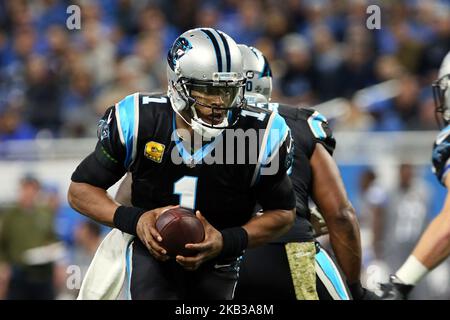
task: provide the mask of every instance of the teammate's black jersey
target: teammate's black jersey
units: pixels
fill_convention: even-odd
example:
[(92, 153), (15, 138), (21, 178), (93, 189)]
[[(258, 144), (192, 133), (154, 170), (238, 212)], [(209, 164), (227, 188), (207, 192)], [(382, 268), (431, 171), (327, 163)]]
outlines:
[[(277, 209), (292, 209), (295, 205), (295, 196), (289, 179), (286, 172), (292, 162), (292, 142), (289, 129), (281, 116), (270, 111), (254, 107), (247, 107), (242, 110), (240, 118), (234, 130), (227, 130), (192, 154), (189, 145), (182, 141), (175, 129), (175, 114), (166, 96), (142, 94), (136, 93), (127, 97), (107, 110), (99, 125), (98, 133), (99, 139), (93, 156), (102, 169), (107, 169), (111, 177), (105, 184), (95, 177), (95, 169), (82, 170), (80, 165), (72, 177), (72, 181), (89, 183), (106, 189), (116, 182), (129, 170), (132, 174), (132, 202), (133, 206), (149, 209), (178, 204), (191, 209), (199, 210), (214, 227), (220, 230), (224, 228), (243, 225), (251, 218), (256, 203), (260, 203), (264, 210)], [(237, 140), (245, 143), (230, 149)], [(242, 139), (245, 135), (249, 137), (255, 135), (257, 139)]]
[(309, 241), (313, 240), (313, 232), (310, 220), (310, 213), (308, 205), (309, 199), (312, 192), (312, 169), (310, 165), (310, 159), (317, 143), (321, 143), (332, 156), (336, 143), (331, 130), (325, 117), (318, 112), (312, 109), (302, 108), (289, 106), (276, 103), (269, 103), (267, 104), (257, 104), (262, 108), (271, 110), (280, 114), (285, 120), (291, 131), (294, 142), (294, 158), (292, 167), (289, 174), (293, 184), (296, 196), (296, 206), (297, 218), (295, 223), (290, 231), (275, 242), (296, 242)]

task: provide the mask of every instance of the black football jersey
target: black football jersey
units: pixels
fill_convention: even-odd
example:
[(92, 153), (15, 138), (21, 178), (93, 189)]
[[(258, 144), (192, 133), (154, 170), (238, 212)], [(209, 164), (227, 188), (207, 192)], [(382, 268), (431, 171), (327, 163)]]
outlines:
[[(217, 229), (243, 225), (252, 217), (257, 202), (266, 210), (275, 209), (291, 209), (295, 207), (295, 198), (292, 187), (286, 172), (291, 163), (292, 141), (289, 128), (283, 118), (276, 113), (255, 107), (247, 107), (243, 109), (237, 124), (233, 129), (226, 130), (212, 141), (204, 144), (196, 151), (192, 153), (191, 145), (179, 137), (175, 128), (176, 115), (170, 104), (170, 100), (167, 96), (136, 93), (128, 96), (113, 107), (109, 108), (99, 123), (98, 134), (99, 140), (96, 147), (95, 156), (99, 162), (117, 176), (116, 181), (128, 171), (132, 173), (132, 205), (149, 210), (165, 206), (179, 204), (184, 207), (194, 210), (200, 210), (207, 220)], [(256, 139), (242, 139), (246, 136), (256, 135)], [(239, 146), (229, 148), (234, 143)], [(95, 181), (89, 182), (95, 185)]]
[(331, 155), (333, 154), (336, 144), (333, 134), (325, 117), (314, 109), (296, 107), (275, 103), (269, 103), (267, 104), (258, 104), (258, 106), (279, 113), (285, 120), (291, 131), (294, 142), (293, 163), (289, 171), (289, 175), (293, 184), (296, 196), (296, 206), (297, 218), (295, 223), (290, 231), (275, 242), (296, 242), (309, 241), (313, 240), (313, 232), (310, 220), (310, 213), (308, 204), (312, 190), (312, 169), (310, 165), (310, 159), (317, 143), (322, 144)]

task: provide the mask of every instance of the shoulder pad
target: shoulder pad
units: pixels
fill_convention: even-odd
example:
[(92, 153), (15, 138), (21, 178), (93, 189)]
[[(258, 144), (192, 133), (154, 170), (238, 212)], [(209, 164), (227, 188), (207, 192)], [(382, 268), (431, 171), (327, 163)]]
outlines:
[(167, 104), (169, 102), (169, 98), (166, 96), (161, 94), (147, 93), (139, 93), (139, 102), (141, 106), (150, 106)]
[(133, 163), (136, 156), (139, 128), (140, 112), (147, 106), (154, 106), (159, 105), (164, 106), (168, 103), (168, 99), (166, 96), (155, 94), (149, 94), (136, 92), (136, 93), (127, 96), (115, 105), (115, 114), (121, 143), (126, 149), (125, 167), (128, 168)]
[(298, 108), (298, 118), (302, 120), (306, 121), (309, 131), (312, 135), (312, 138), (323, 145), (331, 155), (332, 155), (336, 146), (336, 141), (333, 135), (333, 133), (326, 118), (316, 110), (307, 108)]
[(326, 118), (321, 114), (319, 112), (312, 109), (300, 108), (299, 113), (304, 116), (304, 117), (307, 122), (312, 133), (316, 139), (324, 140), (330, 136), (332, 136), (331, 130), (326, 130), (325, 125), (328, 129), (328, 122)]

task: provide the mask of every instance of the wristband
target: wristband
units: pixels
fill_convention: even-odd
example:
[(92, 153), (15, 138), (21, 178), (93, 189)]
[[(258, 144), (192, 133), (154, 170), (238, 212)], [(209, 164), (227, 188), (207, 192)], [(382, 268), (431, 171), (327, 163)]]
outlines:
[(113, 222), (115, 227), (120, 230), (126, 233), (137, 236), (136, 230), (137, 224), (139, 219), (147, 210), (141, 208), (133, 207), (119, 206), (116, 210), (114, 215)]
[(248, 235), (246, 230), (242, 227), (231, 227), (233, 228), (228, 228), (221, 231), (222, 236), (223, 240), (223, 245), (221, 253), (219, 254), (219, 258), (237, 257), (241, 255), (243, 251), (247, 248), (248, 242)]

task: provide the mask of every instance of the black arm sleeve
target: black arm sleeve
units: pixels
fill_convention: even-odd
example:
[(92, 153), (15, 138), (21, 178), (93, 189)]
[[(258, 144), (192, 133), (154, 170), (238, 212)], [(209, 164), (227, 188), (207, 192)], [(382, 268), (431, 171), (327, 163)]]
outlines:
[(75, 182), (87, 183), (94, 186), (102, 188), (106, 190), (121, 178), (125, 174), (126, 170), (124, 165), (125, 153), (125, 149), (120, 140), (120, 136), (114, 115), (114, 107), (110, 107), (106, 112), (103, 118), (99, 121), (98, 130), (98, 141), (94, 152), (87, 156), (76, 169), (72, 175), (72, 181)]

